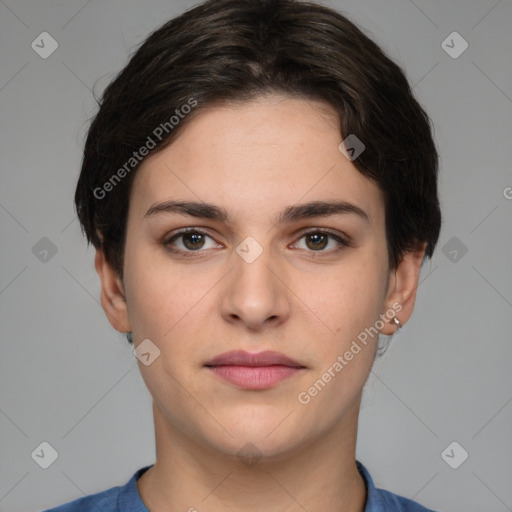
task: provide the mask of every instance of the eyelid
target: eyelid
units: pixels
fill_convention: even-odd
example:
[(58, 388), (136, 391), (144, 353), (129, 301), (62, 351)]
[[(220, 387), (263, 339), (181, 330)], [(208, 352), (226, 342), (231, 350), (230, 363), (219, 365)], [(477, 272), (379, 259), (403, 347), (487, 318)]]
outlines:
[(306, 235), (318, 233), (331, 235), (332, 237), (342, 239), (347, 245), (352, 243), (352, 239), (349, 235), (342, 231), (323, 227), (319, 226), (314, 227), (309, 227), (302, 230), (295, 235), (301, 238)]
[(164, 241), (168, 241), (175, 237), (178, 237), (179, 235), (186, 234), (191, 232), (206, 235), (212, 238), (214, 238), (207, 232), (206, 228), (197, 227), (193, 226), (195, 227), (187, 227), (175, 230), (165, 235), (164, 240)]
[(304, 250), (308, 256), (315, 257), (328, 257), (339, 253), (347, 248), (353, 247), (352, 240), (349, 236), (344, 233), (338, 231), (334, 231), (328, 228), (317, 227), (315, 228), (309, 228), (299, 233), (297, 240), (291, 245), (293, 246), (297, 244), (306, 236), (314, 234), (327, 235), (331, 240), (335, 240), (338, 246), (333, 249), (327, 250)]
[[(185, 235), (189, 233), (193, 233), (202, 235), (212, 239), (215, 243), (219, 244), (212, 235), (207, 232), (204, 228), (189, 227), (187, 228), (183, 228), (166, 235), (162, 242), (166, 247), (174, 239), (179, 239), (181, 235)], [(188, 253), (197, 252), (203, 252), (199, 250), (197, 251), (185, 251), (177, 250), (180, 252), (190, 252)]]

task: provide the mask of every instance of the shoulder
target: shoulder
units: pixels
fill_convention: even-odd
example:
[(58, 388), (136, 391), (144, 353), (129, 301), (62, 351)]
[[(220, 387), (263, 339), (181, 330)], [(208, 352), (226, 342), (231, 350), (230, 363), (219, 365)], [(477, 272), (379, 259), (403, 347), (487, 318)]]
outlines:
[(98, 493), (82, 497), (50, 509), (43, 511), (44, 512), (89, 512), (95, 510), (99, 510), (107, 512), (113, 512), (118, 510), (117, 505), (119, 498), (119, 491), (122, 487), (113, 487)]
[(392, 510), (394, 512), (435, 512), (410, 499), (376, 487), (368, 471), (361, 462), (356, 461), (357, 467), (365, 482), (367, 487), (367, 503), (364, 512), (387, 512)]
[(382, 505), (382, 511), (392, 510), (395, 512), (436, 512), (431, 509), (429, 509), (414, 501), (405, 497), (398, 495), (386, 490), (381, 489), (377, 489), (379, 496), (379, 500)]
[(136, 484), (137, 479), (151, 466), (147, 466), (137, 470), (125, 485), (113, 487), (103, 491), (76, 499), (53, 508), (42, 511), (44, 512), (144, 512), (148, 512), (140, 498)]

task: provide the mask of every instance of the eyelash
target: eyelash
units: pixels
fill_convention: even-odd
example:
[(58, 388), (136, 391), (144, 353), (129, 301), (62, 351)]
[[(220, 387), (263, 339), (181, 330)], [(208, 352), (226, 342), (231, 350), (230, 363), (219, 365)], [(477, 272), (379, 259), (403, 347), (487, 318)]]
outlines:
[[(171, 236), (166, 238), (162, 243), (165, 248), (172, 253), (178, 254), (188, 258), (201, 257), (199, 253), (204, 252), (206, 250), (199, 249), (195, 251), (189, 250), (183, 250), (172, 247), (171, 243), (183, 236), (187, 234), (197, 234), (205, 236), (213, 240), (213, 239), (208, 233), (196, 228), (186, 228), (175, 233)], [(349, 241), (338, 235), (324, 229), (315, 229), (302, 234), (298, 240), (299, 241), (308, 236), (315, 234), (327, 236), (336, 241), (340, 245), (336, 248), (328, 251), (320, 250), (316, 251), (312, 250), (307, 250), (307, 252), (311, 252), (315, 257), (318, 254), (323, 254), (328, 255), (337, 253), (347, 247), (353, 246), (349, 242)]]

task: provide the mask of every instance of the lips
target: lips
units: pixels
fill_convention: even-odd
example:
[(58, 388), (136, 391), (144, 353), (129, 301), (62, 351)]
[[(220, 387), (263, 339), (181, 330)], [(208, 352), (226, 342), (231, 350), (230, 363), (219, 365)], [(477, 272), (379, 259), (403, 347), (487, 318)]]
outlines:
[(209, 367), (214, 366), (222, 366), (231, 365), (236, 366), (259, 367), (276, 365), (297, 368), (305, 368), (301, 364), (285, 355), (281, 353), (273, 351), (265, 351), (257, 353), (251, 353), (239, 350), (237, 351), (232, 351), (221, 354), (208, 361), (205, 365)]
[(234, 385), (239, 388), (246, 390), (264, 390), (270, 388), (287, 379), (301, 372), (305, 367), (296, 361), (281, 353), (272, 351), (267, 351), (256, 353), (251, 353), (243, 351), (230, 351), (222, 354), (208, 361), (205, 365), (215, 376)]

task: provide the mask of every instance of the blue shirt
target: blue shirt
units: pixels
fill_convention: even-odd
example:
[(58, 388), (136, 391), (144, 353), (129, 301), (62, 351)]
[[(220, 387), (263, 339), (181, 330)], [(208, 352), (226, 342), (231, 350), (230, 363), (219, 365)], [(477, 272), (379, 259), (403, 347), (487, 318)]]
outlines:
[[(83, 497), (43, 512), (149, 512), (139, 494), (136, 482), (143, 473), (152, 466), (147, 466), (138, 470), (124, 486), (117, 486), (98, 493)], [(367, 490), (367, 500), (364, 512), (435, 512), (411, 500), (382, 489), (376, 488), (370, 475), (367, 470), (360, 462), (356, 461), (357, 467), (365, 482)]]

